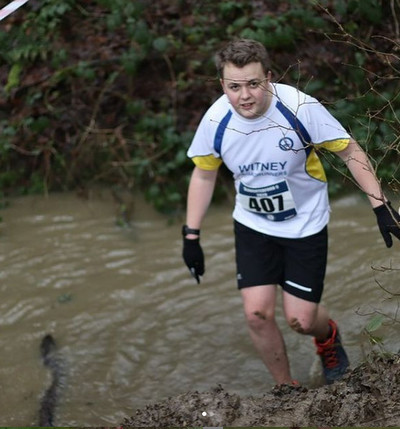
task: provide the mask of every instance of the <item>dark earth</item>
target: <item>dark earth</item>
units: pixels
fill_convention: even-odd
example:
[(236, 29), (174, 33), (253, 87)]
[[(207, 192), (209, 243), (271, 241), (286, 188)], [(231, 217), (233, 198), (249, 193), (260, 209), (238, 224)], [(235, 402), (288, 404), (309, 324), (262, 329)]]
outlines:
[(311, 427), (353, 426), (364, 427), (400, 427), (400, 355), (391, 355), (373, 354), (362, 364), (350, 372), (339, 382), (313, 389), (300, 386), (295, 387), (286, 385), (275, 387), (261, 397), (243, 397), (226, 391), (219, 385), (208, 392), (190, 392), (155, 403), (138, 410), (122, 423), (122, 427), (210, 427), (231, 426), (252, 427), (256, 426)]

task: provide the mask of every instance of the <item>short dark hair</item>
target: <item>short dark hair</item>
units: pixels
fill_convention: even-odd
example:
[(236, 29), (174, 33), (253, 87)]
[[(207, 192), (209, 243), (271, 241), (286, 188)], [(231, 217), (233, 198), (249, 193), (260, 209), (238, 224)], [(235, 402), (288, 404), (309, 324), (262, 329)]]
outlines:
[(219, 77), (223, 79), (223, 71), (224, 67), (227, 63), (231, 63), (240, 68), (246, 66), (247, 64), (256, 62), (261, 64), (266, 76), (270, 69), (270, 62), (268, 53), (265, 47), (260, 42), (249, 39), (237, 39), (230, 42), (217, 52), (215, 56), (215, 63)]

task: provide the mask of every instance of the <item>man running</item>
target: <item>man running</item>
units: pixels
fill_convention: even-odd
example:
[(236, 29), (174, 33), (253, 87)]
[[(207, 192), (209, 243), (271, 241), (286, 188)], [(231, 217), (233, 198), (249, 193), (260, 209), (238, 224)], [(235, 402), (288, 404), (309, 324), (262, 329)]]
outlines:
[(348, 357), (342, 345), (337, 324), (330, 317), (327, 309), (320, 304), (323, 289), (327, 258), (329, 207), (326, 177), (317, 153), (322, 149), (333, 152), (344, 161), (358, 185), (366, 194), (376, 215), (380, 230), (388, 247), (392, 245), (391, 233), (400, 239), (399, 216), (393, 209), (384, 194), (366, 154), (335, 118), (314, 98), (290, 86), (272, 82), (268, 54), (261, 44), (252, 40), (242, 39), (230, 42), (216, 54), (216, 65), (224, 94), (209, 108), (200, 123), (188, 152), (195, 165), (188, 190), (186, 223), (182, 231), (184, 238), (183, 259), (198, 283), (204, 272), (204, 258), (199, 239), (201, 226), (212, 197), (219, 167), (223, 162), (232, 173), (236, 190), (236, 200), (233, 213), (238, 287), (242, 295), (245, 315), (252, 340), (262, 359), (277, 384), (289, 384), (293, 382), (283, 337), (275, 319), (275, 310), (278, 286), (282, 288), (283, 311), (289, 326), (300, 334), (312, 336), (321, 359), (327, 384), (343, 377), (349, 365)]

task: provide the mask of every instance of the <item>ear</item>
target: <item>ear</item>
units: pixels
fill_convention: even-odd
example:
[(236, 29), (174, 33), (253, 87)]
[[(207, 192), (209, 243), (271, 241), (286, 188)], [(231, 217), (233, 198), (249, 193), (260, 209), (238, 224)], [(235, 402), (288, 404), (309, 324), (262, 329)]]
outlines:
[(223, 90), (224, 93), (226, 93), (225, 88), (225, 84), (223, 78), (220, 78), (219, 81)]

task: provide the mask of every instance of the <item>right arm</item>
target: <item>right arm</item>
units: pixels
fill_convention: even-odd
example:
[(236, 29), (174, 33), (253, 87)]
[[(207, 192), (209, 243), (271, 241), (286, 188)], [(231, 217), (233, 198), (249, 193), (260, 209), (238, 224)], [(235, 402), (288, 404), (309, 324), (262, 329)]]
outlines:
[[(193, 171), (190, 181), (187, 199), (187, 206), (186, 223), (190, 228), (197, 229), (201, 229), (201, 225), (211, 201), (212, 196), (213, 194), (218, 173), (218, 169), (212, 170), (205, 170), (196, 166)], [(197, 235), (188, 235), (187, 238), (197, 238)]]
[[(193, 171), (190, 182), (188, 191), (186, 225), (191, 229), (201, 229), (201, 225), (208, 208), (214, 191), (218, 170), (205, 170), (196, 166)], [(200, 283), (200, 278), (204, 273), (205, 269), (204, 260), (204, 255), (200, 243), (200, 237), (196, 234), (187, 234), (183, 240), (183, 258), (193, 277)]]

